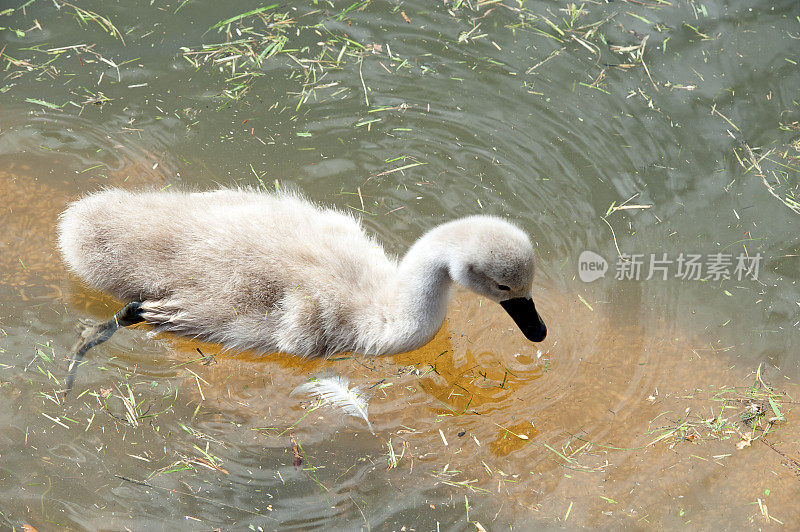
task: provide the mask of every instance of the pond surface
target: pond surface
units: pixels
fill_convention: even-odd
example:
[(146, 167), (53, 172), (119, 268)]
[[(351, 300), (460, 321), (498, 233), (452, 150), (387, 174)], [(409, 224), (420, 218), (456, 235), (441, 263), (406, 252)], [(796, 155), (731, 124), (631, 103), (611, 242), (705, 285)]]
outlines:
[[(466, 529), (720, 527), (800, 526), (800, 436), (792, 411), (799, 391), (800, 113), (800, 6), (796, 1), (770, 2), (657, 0), (603, 3), (476, 1), (226, 3), (198, 0), (137, 2), (12, 0), (0, 10), (0, 527), (63, 529)], [(69, 202), (100, 187), (208, 189), (217, 186), (296, 187), (313, 200), (359, 214), (392, 253), (401, 254), (422, 232), (445, 220), (478, 212), (507, 216), (535, 239), (538, 261), (534, 296), (550, 332), (542, 345), (527, 342), (499, 306), (466, 292), (457, 292), (444, 327), (429, 345), (410, 353), (371, 360), (346, 356), (307, 362), (287, 355), (224, 354), (218, 347), (132, 327), (90, 352), (72, 396), (59, 397), (79, 321), (109, 318), (122, 304), (86, 288), (66, 271), (54, 244), (56, 220)], [(289, 393), (310, 376), (326, 370), (370, 389), (371, 435), (363, 422)], [(588, 281), (589, 263), (608, 264), (604, 276)], [(685, 271), (688, 255), (699, 255), (700, 271)], [(584, 250), (597, 256), (580, 265)]]

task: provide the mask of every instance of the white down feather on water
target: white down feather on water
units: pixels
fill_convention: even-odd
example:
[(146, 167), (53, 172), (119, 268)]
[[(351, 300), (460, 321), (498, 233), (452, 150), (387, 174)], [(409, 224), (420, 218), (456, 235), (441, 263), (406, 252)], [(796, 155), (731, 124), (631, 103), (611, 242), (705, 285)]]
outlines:
[(361, 418), (366, 422), (371, 434), (376, 435), (368, 418), (368, 402), (360, 386), (349, 387), (349, 378), (337, 375), (314, 376), (309, 382), (297, 386), (290, 395), (304, 394), (315, 397), (348, 415)]

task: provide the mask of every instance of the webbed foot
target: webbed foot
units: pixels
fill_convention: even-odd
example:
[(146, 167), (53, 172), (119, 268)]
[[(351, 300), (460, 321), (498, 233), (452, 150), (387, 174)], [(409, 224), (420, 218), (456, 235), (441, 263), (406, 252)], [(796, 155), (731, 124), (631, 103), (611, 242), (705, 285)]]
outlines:
[(104, 342), (110, 338), (117, 329), (144, 321), (141, 308), (142, 302), (131, 302), (126, 305), (106, 322), (96, 323), (82, 321), (80, 328), (80, 339), (72, 351), (73, 355), (69, 363), (65, 388), (63, 392), (63, 398), (72, 390), (77, 373), (77, 369), (86, 353), (91, 348)]

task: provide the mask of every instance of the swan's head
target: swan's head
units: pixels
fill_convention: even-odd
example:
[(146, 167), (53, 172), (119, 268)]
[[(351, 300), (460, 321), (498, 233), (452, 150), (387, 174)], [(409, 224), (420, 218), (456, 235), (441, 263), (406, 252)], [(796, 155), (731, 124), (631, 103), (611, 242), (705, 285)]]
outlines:
[(441, 226), (442, 236), (446, 236), (451, 252), (448, 267), (451, 278), (463, 286), (501, 304), (529, 340), (536, 342), (542, 341), (546, 335), (546, 328), (533, 303), (531, 293), (535, 267), (533, 246), (527, 234), (516, 226), (500, 218), (489, 216), (472, 216)]

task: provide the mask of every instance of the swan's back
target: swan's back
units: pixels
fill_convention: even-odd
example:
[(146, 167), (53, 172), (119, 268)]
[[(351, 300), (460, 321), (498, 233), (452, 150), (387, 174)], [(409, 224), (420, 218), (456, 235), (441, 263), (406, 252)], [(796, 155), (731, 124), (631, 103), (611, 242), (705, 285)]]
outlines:
[[(243, 332), (248, 326), (263, 330), (280, 327), (289, 313), (308, 321), (327, 319), (343, 323), (384, 288), (397, 269), (394, 261), (387, 259), (381, 245), (365, 234), (354, 217), (315, 205), (290, 192), (276, 195), (244, 190), (221, 190), (210, 192), (130, 192), (113, 188), (86, 197), (70, 205), (60, 219), (59, 243), (67, 264), (76, 274), (92, 286), (127, 301), (162, 301), (171, 313), (162, 327), (242, 347), (262, 348), (246, 340), (255, 334)], [(325, 340), (312, 333), (306, 341), (316, 344)], [(319, 309), (324, 309), (328, 316), (319, 316)], [(196, 322), (203, 323), (202, 330), (197, 329)], [(247, 319), (260, 315), (263, 320)]]

